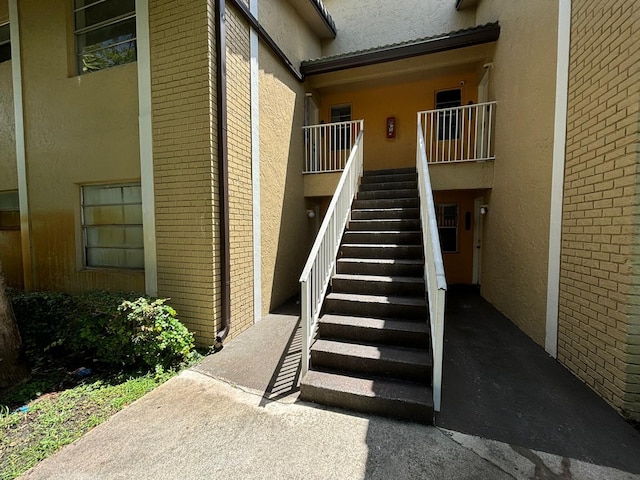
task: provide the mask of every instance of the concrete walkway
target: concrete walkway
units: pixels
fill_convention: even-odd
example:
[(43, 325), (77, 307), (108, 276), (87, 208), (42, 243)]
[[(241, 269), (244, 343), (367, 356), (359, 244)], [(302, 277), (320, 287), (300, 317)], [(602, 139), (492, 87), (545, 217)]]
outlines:
[(639, 475), (529, 448), (525, 445), (501, 442), (459, 432), (313, 406), (297, 400), (298, 363), (300, 352), (298, 318), (294, 307), (269, 316), (231, 342), (220, 352), (205, 359), (200, 365), (177, 376), (25, 474), (27, 479), (265, 479), (575, 479), (640, 479)]

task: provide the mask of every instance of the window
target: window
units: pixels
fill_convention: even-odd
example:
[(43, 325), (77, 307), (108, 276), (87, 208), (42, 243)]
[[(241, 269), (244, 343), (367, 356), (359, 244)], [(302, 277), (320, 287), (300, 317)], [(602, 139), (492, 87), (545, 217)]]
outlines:
[[(445, 140), (458, 139), (460, 135), (460, 119), (458, 111), (439, 112), (438, 119), (438, 140)], [(446, 109), (461, 106), (462, 98), (460, 89), (441, 91), (436, 93), (436, 109)]]
[(438, 230), (440, 241), (441, 249), (443, 253), (455, 253), (459, 250), (457, 249), (458, 219), (458, 204), (436, 204), (436, 211)]
[(90, 267), (99, 267), (143, 269), (144, 265), (141, 190), (140, 184), (126, 184), (128, 185), (90, 186), (82, 186), (82, 220), (85, 266)]
[(95, 71), (131, 62), (136, 60), (136, 33), (135, 0), (74, 0), (74, 19), (76, 43), (77, 66), (79, 74)]
[(9, 22), (4, 24), (0, 25), (0, 62), (9, 61), (11, 58), (10, 29)]
[[(351, 130), (350, 125), (345, 125), (334, 129), (333, 127), (331, 133), (332, 143), (331, 143), (333, 151), (340, 150), (351, 149)], [(331, 118), (330, 123), (344, 122), (351, 122), (351, 105), (340, 105), (338, 106), (332, 106), (330, 112)]]
[(18, 190), (12, 191), (0, 192), (0, 230), (12, 230), (20, 228), (20, 218), (19, 203)]

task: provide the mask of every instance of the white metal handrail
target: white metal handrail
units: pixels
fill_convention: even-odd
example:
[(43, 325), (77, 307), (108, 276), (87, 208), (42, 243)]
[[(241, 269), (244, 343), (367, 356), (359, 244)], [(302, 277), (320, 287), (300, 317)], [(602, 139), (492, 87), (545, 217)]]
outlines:
[(310, 349), (315, 333), (320, 312), (329, 282), (334, 272), (338, 250), (346, 224), (350, 217), (352, 203), (358, 188), (363, 169), (363, 131), (361, 123), (361, 128), (357, 136), (349, 157), (325, 216), (300, 278), (301, 290), (302, 360), (301, 378), (308, 372), (310, 357)]
[(345, 167), (355, 141), (363, 127), (363, 120), (349, 121), (315, 125), (303, 127), (305, 139), (305, 161), (303, 173), (322, 173), (342, 171)]
[(431, 335), (431, 343), (433, 359), (433, 372), (432, 381), (434, 410), (440, 412), (444, 333), (444, 318), (445, 298), (447, 286), (437, 224), (435, 208), (428, 166), (426, 148), (421, 121), (421, 114), (418, 114), (416, 164), (418, 175), (418, 185), (420, 200), (420, 211), (423, 239), (424, 261), (424, 279), (428, 298)]
[(421, 130), (425, 140), (427, 155), (428, 163), (440, 163), (495, 160), (494, 146), (495, 112), (496, 102), (485, 102), (485, 103), (419, 112), (418, 117), (423, 128)]

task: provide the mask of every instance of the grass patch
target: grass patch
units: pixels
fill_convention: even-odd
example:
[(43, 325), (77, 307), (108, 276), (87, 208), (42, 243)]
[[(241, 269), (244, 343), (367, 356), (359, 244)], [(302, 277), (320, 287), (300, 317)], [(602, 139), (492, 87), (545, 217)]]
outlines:
[[(76, 378), (62, 372), (50, 372), (39, 379), (37, 375), (29, 382), (4, 392), (0, 404), (0, 480), (14, 479), (27, 470), (62, 447), (72, 442), (120, 410), (173, 376), (175, 372), (119, 375), (100, 378), (87, 378), (75, 381), (76, 385), (68, 386)], [(69, 388), (51, 391), (56, 382)]]

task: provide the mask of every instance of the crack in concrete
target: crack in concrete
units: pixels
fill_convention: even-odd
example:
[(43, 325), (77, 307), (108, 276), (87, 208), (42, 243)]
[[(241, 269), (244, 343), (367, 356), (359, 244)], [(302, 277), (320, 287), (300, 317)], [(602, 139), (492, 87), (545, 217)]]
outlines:
[(563, 457), (561, 464), (562, 466), (562, 474), (557, 474), (554, 472), (546, 465), (541, 457), (537, 455), (531, 450), (520, 446), (510, 445), (511, 449), (534, 464), (535, 468), (534, 475), (531, 480), (573, 480), (573, 476), (571, 470), (571, 462), (569, 458)]

